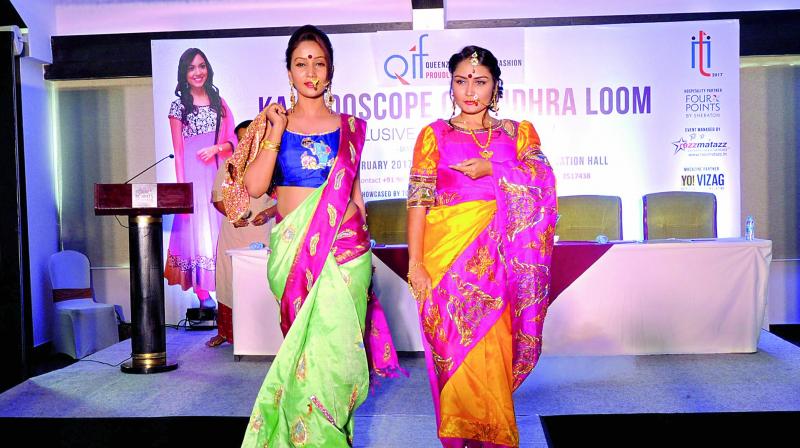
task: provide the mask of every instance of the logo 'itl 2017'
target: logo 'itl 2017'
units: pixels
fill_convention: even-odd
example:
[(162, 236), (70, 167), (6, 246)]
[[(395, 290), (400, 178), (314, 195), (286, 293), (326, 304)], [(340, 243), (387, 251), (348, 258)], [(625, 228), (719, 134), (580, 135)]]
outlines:
[(418, 43), (410, 48), (411, 56), (411, 63), (405, 56), (398, 54), (390, 55), (384, 62), (384, 72), (389, 78), (399, 80), (401, 84), (408, 85), (411, 83), (406, 79), (409, 69), (409, 64), (411, 69), (411, 79), (422, 79), (424, 76), (424, 58), (430, 54), (424, 53), (423, 46), (424, 38), (428, 37), (428, 34), (423, 34), (419, 36)]
[(705, 69), (711, 69), (711, 37), (701, 30), (698, 34), (698, 36), (692, 36), (691, 49), (691, 68), (698, 68), (701, 75), (707, 77), (713, 76)]

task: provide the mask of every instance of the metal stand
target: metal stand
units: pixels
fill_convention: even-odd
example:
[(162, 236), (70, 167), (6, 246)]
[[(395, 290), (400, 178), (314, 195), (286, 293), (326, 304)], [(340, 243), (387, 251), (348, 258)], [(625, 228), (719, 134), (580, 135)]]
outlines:
[(129, 217), (130, 279), (130, 287), (133, 329), (131, 338), (132, 350), (132, 360), (123, 364), (121, 368), (122, 372), (139, 374), (158, 373), (177, 369), (178, 363), (167, 359), (164, 301), (162, 249), (162, 220), (160, 216), (141, 215)]

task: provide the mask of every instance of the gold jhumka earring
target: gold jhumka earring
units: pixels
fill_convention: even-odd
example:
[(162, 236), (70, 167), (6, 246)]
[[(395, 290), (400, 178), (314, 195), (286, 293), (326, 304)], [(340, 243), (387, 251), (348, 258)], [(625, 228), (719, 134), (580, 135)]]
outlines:
[(498, 92), (499, 91), (495, 90), (492, 97), (489, 107), (490, 110), (496, 113), (500, 112), (499, 111), (498, 96)]
[(326, 104), (331, 113), (333, 112), (332, 110), (334, 103), (334, 96), (332, 92), (332, 82), (329, 82), (327, 86), (326, 85), (325, 96), (326, 96), (325, 101)]
[(290, 80), (290, 101), (291, 109), (293, 109), (295, 107), (296, 103), (296, 99), (294, 90), (294, 86), (292, 82)]

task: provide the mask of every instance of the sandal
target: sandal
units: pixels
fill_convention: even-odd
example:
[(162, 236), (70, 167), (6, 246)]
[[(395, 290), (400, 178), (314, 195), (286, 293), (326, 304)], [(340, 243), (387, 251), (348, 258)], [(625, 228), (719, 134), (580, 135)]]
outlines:
[(226, 342), (226, 338), (220, 335), (215, 335), (205, 343), (206, 346), (211, 348), (219, 346), (225, 342)]

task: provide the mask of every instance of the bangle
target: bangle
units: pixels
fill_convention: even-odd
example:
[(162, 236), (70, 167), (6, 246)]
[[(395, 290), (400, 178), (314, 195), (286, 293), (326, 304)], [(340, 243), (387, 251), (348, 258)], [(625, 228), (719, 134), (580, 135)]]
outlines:
[(265, 138), (261, 143), (260, 145), (260, 149), (264, 150), (268, 150), (276, 152), (278, 152), (280, 147), (280, 143), (273, 142)]
[(423, 266), (423, 263), (418, 261), (419, 262), (409, 262), (409, 273), (414, 270)]

